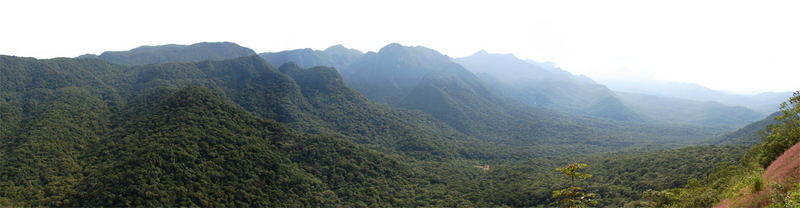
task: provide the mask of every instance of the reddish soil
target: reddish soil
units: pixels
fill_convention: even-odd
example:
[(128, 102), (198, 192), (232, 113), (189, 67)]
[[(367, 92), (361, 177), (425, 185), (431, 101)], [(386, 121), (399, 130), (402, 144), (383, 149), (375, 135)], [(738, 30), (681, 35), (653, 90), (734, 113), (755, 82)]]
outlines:
[(714, 208), (726, 208), (730, 206), (731, 204), (731, 200), (727, 198), (723, 200), (714, 206)]
[(732, 206), (739, 207), (764, 207), (769, 205), (770, 201), (769, 202), (770, 188), (768, 184), (779, 183), (785, 186), (790, 186), (793, 184), (798, 182), (800, 178), (800, 142), (787, 150), (771, 164), (766, 168), (764, 175), (765, 181), (763, 190), (759, 191), (759, 192), (731, 199), (725, 199), (713, 207), (718, 208), (724, 208)]
[(780, 183), (785, 186), (797, 182), (798, 176), (800, 176), (800, 144), (796, 144), (788, 149), (769, 166), (765, 171), (765, 177), (769, 183)]

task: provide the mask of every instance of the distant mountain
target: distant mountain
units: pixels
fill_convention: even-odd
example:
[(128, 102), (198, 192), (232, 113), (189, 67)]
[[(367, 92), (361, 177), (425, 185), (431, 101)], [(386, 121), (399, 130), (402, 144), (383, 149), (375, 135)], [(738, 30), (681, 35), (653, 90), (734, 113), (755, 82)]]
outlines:
[(348, 85), (370, 99), (378, 102), (410, 109), (415, 109), (423, 111), (463, 132), (474, 135), (488, 128), (505, 128), (496, 125), (505, 122), (497, 121), (491, 124), (485, 123), (487, 119), (501, 119), (508, 114), (505, 101), (487, 88), (477, 77), (459, 65), (452, 62), (450, 58), (430, 49), (422, 47), (408, 47), (394, 43), (386, 46), (377, 53), (371, 52), (366, 54), (346, 68), (342, 70), (343, 76)]
[(541, 107), (553, 110), (587, 115), (618, 120), (631, 121), (641, 120), (641, 118), (617, 100), (613, 92), (604, 86), (599, 84), (584, 76), (577, 76), (548, 64), (522, 60), (517, 58), (512, 54), (491, 54), (481, 51), (470, 56), (453, 60), (476, 74), (486, 74), (481, 76), (484, 79), (488, 79), (492, 87), (498, 89), (507, 97), (531, 106)]
[[(448, 124), (458, 130), (472, 136), (519, 146), (527, 146), (537, 144), (552, 144), (587, 143), (587, 139), (597, 142), (588, 142), (597, 146), (592, 150), (624, 146), (633, 140), (654, 138), (643, 134), (664, 136), (661, 141), (669, 141), (672, 136), (700, 133), (707, 130), (687, 130), (695, 127), (657, 126), (646, 127), (641, 123), (621, 123), (611, 120), (593, 118), (580, 115), (570, 115), (536, 107), (518, 106), (490, 87), (486, 83), (450, 58), (431, 49), (418, 46), (408, 47), (394, 43), (386, 46), (378, 52), (369, 52), (341, 71), (346, 84), (371, 100), (408, 109), (420, 110)], [(593, 106), (600, 110), (593, 113), (602, 114), (607, 110), (624, 111), (619, 102), (607, 99), (601, 99)], [(648, 133), (642, 132), (642, 129), (657, 131)], [(610, 116), (617, 116), (610, 112)]]
[(629, 81), (618, 79), (602, 79), (597, 82), (604, 84), (614, 91), (627, 92), (646, 94), (679, 98), (700, 101), (713, 101), (732, 106), (742, 106), (750, 108), (764, 115), (766, 115), (778, 110), (779, 104), (792, 96), (792, 92), (768, 92), (755, 95), (749, 95), (733, 94), (710, 89), (697, 84), (687, 83), (667, 82), (655, 80), (637, 81)]
[(737, 127), (745, 125), (764, 117), (762, 114), (745, 107), (724, 105), (717, 102), (709, 101), (699, 101), (660, 96), (649, 95), (634, 93), (617, 92), (618, 98), (627, 106), (635, 112), (643, 116), (652, 121), (671, 123), (684, 123), (714, 126), (714, 125), (733, 126)]
[(585, 82), (591, 84), (595, 84), (589, 79), (579, 78), (566, 71), (553, 67), (542, 67), (546, 64), (539, 63), (529, 60), (522, 60), (511, 54), (491, 54), (482, 50), (474, 54), (466, 57), (454, 59), (455, 62), (460, 64), (469, 70), (476, 74), (483, 73), (489, 74), (504, 82), (510, 83), (514, 83), (546, 80), (553, 81), (564, 81)]
[(108, 51), (98, 55), (89, 54), (80, 56), (77, 58), (97, 58), (125, 65), (140, 65), (173, 62), (191, 62), (207, 60), (223, 60), (246, 56), (256, 55), (255, 51), (230, 42), (203, 42), (190, 45), (175, 45), (175, 44), (155, 46), (143, 46), (127, 51)]
[(348, 85), (370, 99), (382, 103), (397, 105), (423, 80), (435, 79), (437, 75), (443, 78), (451, 75), (460, 78), (465, 78), (465, 82), (470, 82), (470, 87), (476, 87), (483, 88), (476, 77), (459, 65), (454, 63), (447, 57), (433, 50), (419, 46), (415, 47), (407, 47), (394, 43), (384, 47), (377, 53), (371, 52), (364, 55), (349, 66), (341, 70), (343, 76)]
[(337, 69), (341, 69), (347, 66), (363, 54), (362, 52), (354, 49), (348, 49), (341, 45), (334, 45), (322, 51), (309, 49), (310, 48), (276, 52), (259, 53), (259, 55), (270, 63), (279, 66), (289, 62), (293, 62), (304, 68), (309, 68), (317, 66), (324, 66), (333, 67)]

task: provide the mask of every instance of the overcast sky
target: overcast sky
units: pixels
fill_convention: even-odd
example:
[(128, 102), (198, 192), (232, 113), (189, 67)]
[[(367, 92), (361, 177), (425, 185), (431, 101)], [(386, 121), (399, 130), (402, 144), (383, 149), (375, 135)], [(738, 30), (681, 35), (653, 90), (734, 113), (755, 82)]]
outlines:
[(570, 72), (596, 76), (622, 70), (651, 74), (655, 79), (695, 83), (720, 90), (744, 92), (800, 90), (800, 5), (799, 1), (641, 1), (432, 1), (288, 1), (51, 1), (0, 1), (0, 54), (41, 58), (72, 57), (87, 53), (99, 53), (109, 50), (127, 50), (141, 45), (188, 44), (204, 41), (231, 41), (260, 52), (305, 48), (322, 49), (335, 44), (366, 51), (375, 51), (392, 42), (408, 45), (423, 45), (453, 57), (466, 56), (483, 49), (493, 53), (514, 53), (520, 58), (554, 62)]

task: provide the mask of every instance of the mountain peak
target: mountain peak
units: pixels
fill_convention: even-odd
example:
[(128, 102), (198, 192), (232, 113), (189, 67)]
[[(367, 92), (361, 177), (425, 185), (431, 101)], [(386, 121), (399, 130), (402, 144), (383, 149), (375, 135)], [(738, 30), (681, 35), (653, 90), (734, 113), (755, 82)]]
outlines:
[(324, 51), (328, 52), (331, 51), (342, 51), (347, 50), (349, 49), (340, 44), (336, 44), (336, 45), (331, 46), (325, 49)]
[(398, 52), (399, 51), (404, 50), (405, 46), (402, 45), (398, 43), (391, 43), (387, 45), (380, 49), (378, 53), (394, 52)]
[(364, 53), (358, 50), (345, 47), (343, 45), (339, 44), (328, 47), (323, 52), (331, 54), (350, 54), (354, 56), (359, 56), (363, 54)]
[(421, 46), (404, 46), (398, 43), (392, 43), (385, 46), (379, 50), (378, 54), (387, 57), (409, 57), (413, 59), (420, 59), (427, 60), (425, 62), (435, 62), (439, 64), (449, 63), (451, 62), (451, 58), (433, 49), (428, 48)]
[(489, 53), (483, 49), (481, 49), (481, 50), (477, 52), (470, 56), (485, 56), (489, 55)]

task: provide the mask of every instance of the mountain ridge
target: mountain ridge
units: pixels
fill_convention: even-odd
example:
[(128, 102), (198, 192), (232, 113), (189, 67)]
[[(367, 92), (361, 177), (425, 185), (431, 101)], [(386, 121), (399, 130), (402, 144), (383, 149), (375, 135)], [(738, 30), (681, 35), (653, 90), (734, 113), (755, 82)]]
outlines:
[(243, 47), (231, 42), (203, 42), (190, 45), (183, 45), (173, 44), (153, 46), (142, 46), (126, 51), (106, 51), (99, 55), (88, 54), (77, 57), (80, 58), (97, 58), (125, 65), (138, 65), (155, 64), (171, 62), (191, 62), (207, 60), (221, 60), (235, 58), (245, 56), (256, 55), (255, 51), (251, 49)]

